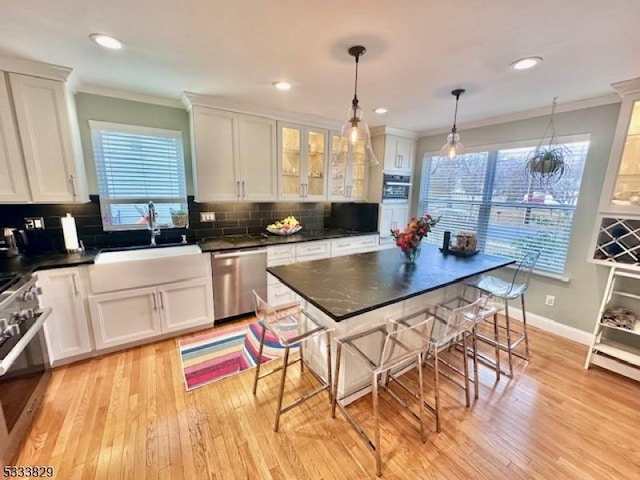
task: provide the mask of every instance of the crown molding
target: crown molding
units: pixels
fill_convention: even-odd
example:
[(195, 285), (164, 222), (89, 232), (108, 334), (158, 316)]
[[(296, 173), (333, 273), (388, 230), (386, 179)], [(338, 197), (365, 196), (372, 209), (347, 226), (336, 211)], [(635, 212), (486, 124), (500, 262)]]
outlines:
[(190, 111), (193, 106), (213, 108), (232, 112), (259, 116), (277, 120), (308, 125), (312, 125), (329, 129), (340, 130), (343, 123), (342, 121), (331, 119), (310, 114), (299, 113), (281, 109), (231, 100), (225, 97), (202, 95), (189, 92), (184, 92), (181, 98), (183, 106)]
[[(550, 114), (549, 107), (544, 107), (485, 119), (474, 122), (464, 123), (458, 123), (458, 131), (467, 130), (504, 123), (508, 123), (543, 116)], [(615, 93), (557, 105), (555, 114), (612, 104), (621, 102), (620, 96)], [(439, 128), (425, 130), (418, 132), (418, 137), (424, 137), (451, 132), (451, 127), (439, 127)]]
[(4, 56), (0, 56), (0, 70), (9, 72), (34, 76), (54, 80), (65, 82), (72, 71), (71, 68), (58, 65), (45, 63), (22, 58)]
[(384, 125), (380, 126), (370, 127), (370, 133), (372, 137), (387, 134), (408, 138), (413, 140), (417, 140), (419, 136), (418, 132), (414, 131), (401, 129)]
[(79, 83), (75, 88), (75, 93), (83, 93), (114, 98), (144, 103), (175, 108), (184, 109), (184, 107), (180, 100), (133, 92), (124, 91), (110, 88)]
[(636, 78), (628, 80), (614, 83), (610, 84), (618, 94), (623, 95), (640, 92), (640, 78)]

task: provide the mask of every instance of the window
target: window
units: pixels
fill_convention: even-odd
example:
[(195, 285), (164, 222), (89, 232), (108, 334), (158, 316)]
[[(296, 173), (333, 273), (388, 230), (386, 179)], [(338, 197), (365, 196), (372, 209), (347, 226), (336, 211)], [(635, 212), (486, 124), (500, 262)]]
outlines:
[(130, 230), (147, 228), (148, 201), (153, 201), (156, 207), (158, 225), (167, 227), (172, 225), (171, 213), (179, 211), (184, 214), (187, 210), (187, 200), (182, 135), (180, 131), (168, 130), (127, 125), (90, 121), (103, 224), (104, 230)]
[(478, 237), (478, 248), (483, 252), (510, 257), (519, 260), (526, 252), (540, 250), (541, 255), (536, 266), (537, 270), (560, 274), (564, 272), (576, 205), (589, 144), (588, 138), (584, 136), (563, 142), (572, 152), (568, 162), (568, 170), (555, 185), (543, 185), (525, 174), (525, 161), (535, 145), (524, 147), (499, 149), (469, 153), (452, 160), (444, 159), (438, 156), (424, 156), (418, 210), (420, 215), (427, 213), (441, 217), (441, 222), (427, 238), (428, 242), (441, 245), (444, 231), (474, 231)]

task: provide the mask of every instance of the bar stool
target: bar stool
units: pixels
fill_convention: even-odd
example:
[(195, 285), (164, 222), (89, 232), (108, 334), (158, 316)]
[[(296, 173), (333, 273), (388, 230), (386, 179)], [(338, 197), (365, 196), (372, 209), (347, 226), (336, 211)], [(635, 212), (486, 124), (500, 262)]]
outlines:
[[(518, 263), (510, 283), (494, 276), (484, 275), (478, 277), (465, 284), (463, 295), (466, 299), (466, 288), (471, 287), (491, 295), (495, 298), (501, 300), (502, 304), (499, 310), (504, 308), (505, 326), (499, 325), (497, 314), (486, 318), (493, 318), (494, 328), (494, 338), (492, 339), (484, 335), (478, 334), (477, 339), (499, 348), (497, 352), (496, 373), (499, 379), (500, 370), (499, 361), (499, 350), (506, 351), (508, 355), (509, 371), (508, 375), (513, 377), (513, 355), (517, 356), (525, 360), (529, 360), (529, 347), (524, 294), (527, 290), (531, 273), (540, 255), (539, 251), (526, 254)], [(522, 332), (515, 332), (510, 328), (509, 301), (520, 297), (522, 308), (523, 327)], [(507, 338), (505, 343), (499, 341), (498, 328), (504, 328)], [(524, 354), (514, 351), (524, 341), (525, 350)], [(518, 338), (511, 338), (514, 332)]]
[[(426, 442), (423, 414), (425, 407), (436, 415), (436, 430), (440, 432), (440, 409), (438, 369), (438, 351), (454, 338), (471, 329), (471, 324), (459, 310), (455, 312), (438, 306), (428, 306), (427, 308), (405, 315), (388, 318), (386, 323), (365, 331), (336, 339), (337, 346), (336, 357), (336, 372), (334, 381), (332, 415), (335, 419), (335, 411), (337, 406), (374, 454), (376, 463), (376, 474), (380, 477), (382, 472), (379, 403), (379, 391), (381, 387), (415, 418), (419, 421), (421, 442)], [(374, 440), (370, 438), (360, 424), (350, 413), (344, 403), (346, 397), (370, 387), (369, 383), (354, 392), (345, 393), (342, 397), (338, 397), (342, 353), (343, 349), (349, 352), (356, 361), (371, 374), (372, 380), (373, 417), (374, 423)], [(423, 365), (425, 359), (433, 355), (435, 366), (435, 409), (424, 400)], [(419, 402), (417, 415), (404, 400), (389, 388), (391, 382), (396, 383)], [(418, 369), (418, 392), (409, 386), (399, 378), (413, 368)], [(465, 368), (466, 387), (468, 391), (468, 372)], [(468, 306), (469, 311), (475, 306)]]
[[(331, 333), (333, 329), (327, 327), (303, 310), (298, 303), (276, 309), (269, 305), (254, 289), (255, 314), (262, 326), (262, 331), (257, 358), (257, 362), (252, 394), (256, 395), (259, 380), (276, 372), (282, 370), (277, 403), (274, 431), (278, 432), (280, 416), (308, 399), (325, 390), (329, 392), (329, 399), (331, 403), (332, 368), (331, 363)], [(327, 382), (310, 369), (311, 372), (322, 384), (312, 391), (307, 393), (286, 407), (282, 406), (286, 376), (288, 367), (300, 361), (301, 373), (304, 369), (303, 342), (309, 339), (324, 335), (326, 338), (327, 360)], [(260, 376), (260, 369), (267, 330), (271, 333), (285, 350), (282, 365)], [(297, 359), (289, 361), (290, 348), (300, 346), (300, 354)]]

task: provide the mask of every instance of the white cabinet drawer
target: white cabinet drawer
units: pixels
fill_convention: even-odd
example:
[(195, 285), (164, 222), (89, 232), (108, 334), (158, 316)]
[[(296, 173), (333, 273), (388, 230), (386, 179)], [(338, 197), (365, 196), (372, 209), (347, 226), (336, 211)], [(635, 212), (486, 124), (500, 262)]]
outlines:
[(295, 245), (296, 259), (298, 261), (302, 261), (309, 260), (311, 256), (315, 259), (320, 258), (328, 258), (330, 254), (330, 243), (327, 239), (322, 241), (317, 241), (301, 243)]
[(267, 266), (273, 266), (284, 265), (295, 262), (295, 256), (296, 252), (294, 244), (284, 245), (271, 246), (267, 247)]
[(331, 241), (331, 255), (335, 257), (336, 256), (346, 255), (354, 253), (363, 253), (377, 250), (378, 246), (378, 235), (346, 238), (335, 239)]
[(293, 303), (297, 301), (297, 297), (295, 293), (287, 287), (278, 281), (276, 283), (268, 285), (268, 303), (272, 306), (278, 306)]

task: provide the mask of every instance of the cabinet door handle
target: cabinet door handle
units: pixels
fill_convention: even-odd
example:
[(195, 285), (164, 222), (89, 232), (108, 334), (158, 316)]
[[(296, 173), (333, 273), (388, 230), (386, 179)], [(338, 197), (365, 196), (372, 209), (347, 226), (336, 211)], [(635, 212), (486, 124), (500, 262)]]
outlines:
[(70, 184), (72, 192), (72, 196), (75, 198), (77, 197), (77, 193), (76, 184), (75, 185), (76, 180), (75, 175), (72, 174), (69, 176), (70, 180)]
[(157, 305), (156, 292), (152, 293), (153, 305), (153, 310), (157, 310)]
[(73, 286), (74, 290), (74, 294), (77, 296), (79, 295), (79, 291), (76, 280), (76, 275), (74, 272), (72, 275)]
[(241, 195), (240, 185), (240, 181), (237, 181), (236, 184), (237, 197), (239, 198)]
[(164, 301), (163, 292), (159, 292), (160, 308), (163, 309), (164, 309)]
[(243, 179), (242, 184), (242, 197), (244, 198), (246, 195), (245, 185), (245, 181)]

